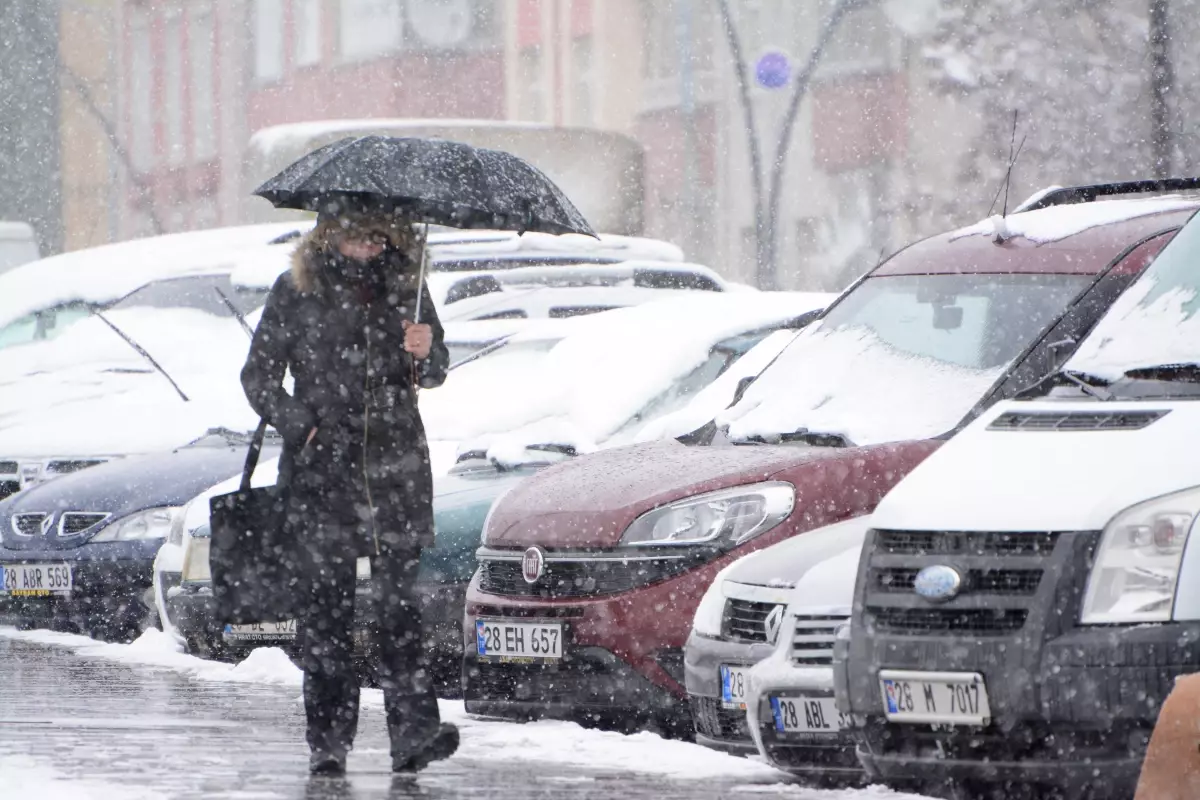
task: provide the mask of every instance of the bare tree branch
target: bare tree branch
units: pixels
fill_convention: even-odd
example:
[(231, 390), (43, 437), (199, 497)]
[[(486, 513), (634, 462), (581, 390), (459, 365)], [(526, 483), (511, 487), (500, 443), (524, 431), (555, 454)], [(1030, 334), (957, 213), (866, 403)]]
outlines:
[(130, 154), (123, 144), (113, 122), (99, 105), (87, 84), (69, 66), (62, 64), (60, 68), (62, 76), (83, 103), (85, 107), (101, 127), (112, 151), (122, 165), (135, 189), (138, 205), (147, 215), (156, 236), (164, 233), (164, 228), (154, 208), (151, 188), (135, 167)]

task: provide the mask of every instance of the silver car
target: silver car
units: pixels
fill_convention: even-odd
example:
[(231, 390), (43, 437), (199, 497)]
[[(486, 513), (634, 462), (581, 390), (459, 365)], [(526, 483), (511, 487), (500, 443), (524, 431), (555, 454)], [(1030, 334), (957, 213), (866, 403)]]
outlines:
[[(859, 550), (870, 518), (862, 517), (811, 531), (741, 558), (720, 572), (697, 608), (692, 631), (685, 647), (685, 685), (689, 696), (698, 743), (730, 753), (748, 755), (758, 751), (746, 715), (750, 668), (772, 654), (781, 641), (802, 649), (813, 664), (831, 665), (834, 634), (849, 613), (833, 618), (817, 618), (805, 621), (803, 631), (784, 619), (794, 586), (816, 565), (850, 549)], [(852, 592), (854, 577), (852, 573), (845, 592)]]

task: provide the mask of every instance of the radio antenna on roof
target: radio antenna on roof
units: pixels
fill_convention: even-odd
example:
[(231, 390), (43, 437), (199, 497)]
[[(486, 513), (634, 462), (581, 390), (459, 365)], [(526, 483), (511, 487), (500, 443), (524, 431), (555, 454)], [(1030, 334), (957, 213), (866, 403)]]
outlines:
[(1006, 174), (1003, 184), (998, 190), (988, 211), (988, 216), (991, 217), (1002, 190), (1004, 197), (1002, 217), (1006, 217), (1009, 198), (1009, 192), (1013, 170), (1028, 136), (1023, 136), (1021, 143), (1017, 146), (1015, 140), (1019, 111), (1014, 109), (1012, 131), (1010, 141), (1010, 151)]

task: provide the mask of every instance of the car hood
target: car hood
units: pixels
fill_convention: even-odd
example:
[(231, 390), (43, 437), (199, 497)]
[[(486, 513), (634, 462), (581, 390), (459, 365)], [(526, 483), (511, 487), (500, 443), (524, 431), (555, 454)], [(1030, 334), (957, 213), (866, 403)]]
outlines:
[(181, 506), (209, 487), (239, 472), (243, 465), (246, 451), (244, 446), (198, 446), (181, 448), (171, 452), (113, 461), (49, 481), (21, 492), (0, 503), (0, 539), (11, 549), (61, 548), (81, 544), (78, 536), (69, 542), (59, 542), (55, 536), (25, 538), (13, 536), (11, 522), (13, 515), (23, 513), (47, 513), (53, 515), (52, 522), (64, 511), (108, 513), (110, 522), (144, 509), (167, 506)]
[[(747, 585), (787, 589), (811, 581), (810, 575), (817, 566), (848, 550), (859, 551), (871, 520), (870, 515), (863, 515), (849, 520), (809, 531), (804, 535), (791, 538), (743, 557), (734, 563), (724, 577), (726, 581)], [(849, 582), (853, 583), (853, 571)]]
[[(1200, 485), (1200, 465), (1195, 452), (1196, 433), (1200, 428), (1200, 402), (1086, 402), (1040, 401), (1003, 403), (986, 412), (911, 473), (881, 502), (872, 522), (877, 528), (908, 530), (1049, 531), (1101, 530), (1116, 514), (1134, 504), (1169, 493)], [(1080, 429), (1103, 415), (1114, 421), (1124, 414), (1164, 410), (1166, 414), (1141, 428), (1121, 428), (1110, 422), (1106, 429)], [(991, 424), (1003, 415), (1051, 415), (1041, 421), (1062, 420), (1057, 428), (998, 430)]]
[[(832, 484), (843, 487), (856, 476), (868, 482), (879, 480), (875, 470), (905, 472), (937, 446), (933, 441), (904, 443), (865, 448), (817, 448), (767, 445), (688, 447), (672, 439), (608, 450), (553, 466), (512, 489), (494, 506), (484, 542), (490, 547), (513, 548), (537, 545), (549, 548), (608, 548), (617, 544), (628, 525), (642, 513), (671, 502), (700, 493), (773, 479), (791, 481), (797, 488), (796, 515), (809, 516), (813, 503), (825, 496)], [(821, 509), (807, 527), (865, 513), (872, 509), (847, 507), (833, 510)]]

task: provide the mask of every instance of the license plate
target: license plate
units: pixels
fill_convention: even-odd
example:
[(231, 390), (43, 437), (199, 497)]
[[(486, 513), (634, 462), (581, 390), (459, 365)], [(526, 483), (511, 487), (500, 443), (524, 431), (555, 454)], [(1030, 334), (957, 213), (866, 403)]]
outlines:
[(504, 662), (529, 662), (561, 659), (563, 654), (563, 635), (561, 623), (538, 623), (498, 619), (478, 619), (476, 623), (477, 645), (477, 655), (482, 658)]
[(832, 697), (783, 697), (773, 696), (769, 698), (776, 730), (781, 733), (821, 733), (832, 734), (838, 732), (847, 726)]
[(726, 665), (720, 665), (719, 670), (721, 689), (722, 706), (726, 708), (744, 710), (748, 680), (748, 669)]
[(0, 594), (15, 596), (45, 596), (70, 594), (73, 588), (73, 575), (70, 565), (64, 564), (8, 564), (0, 565), (2, 572), (0, 583)]
[(224, 630), (224, 638), (228, 640), (243, 641), (256, 641), (289, 640), (294, 638), (296, 634), (296, 624), (294, 620), (289, 621), (235, 625), (226, 624)]
[(887, 718), (892, 722), (937, 723), (963, 725), (987, 725), (990, 721), (990, 706), (984, 678), (980, 673), (947, 673), (882, 670), (880, 674), (880, 688)]

